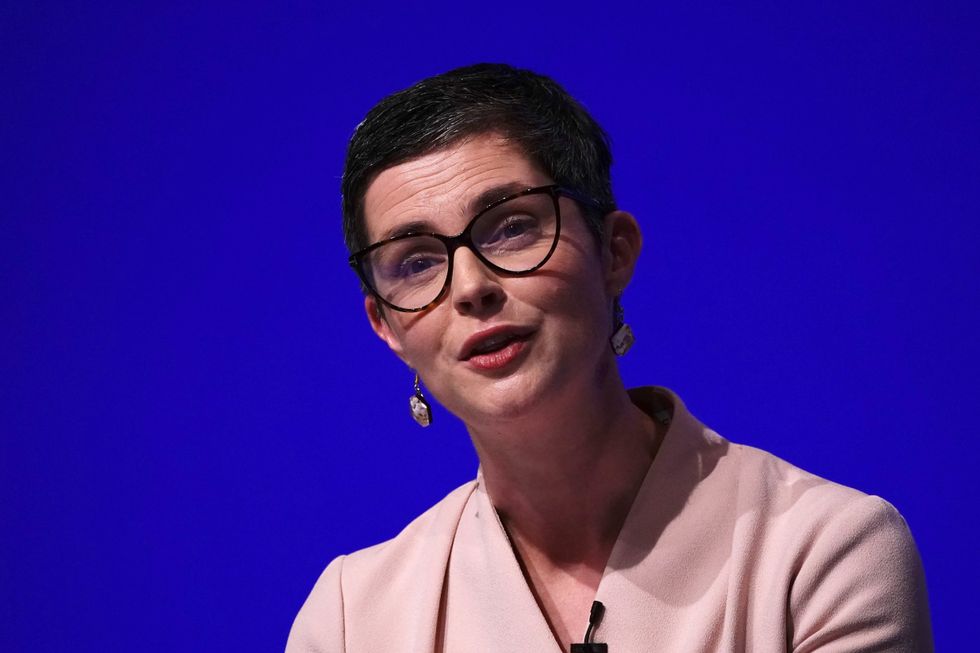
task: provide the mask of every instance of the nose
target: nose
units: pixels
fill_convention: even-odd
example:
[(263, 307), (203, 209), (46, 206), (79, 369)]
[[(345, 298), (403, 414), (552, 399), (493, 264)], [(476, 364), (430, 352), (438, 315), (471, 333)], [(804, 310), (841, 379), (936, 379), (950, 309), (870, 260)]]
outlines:
[(450, 292), (453, 305), (459, 313), (478, 315), (492, 313), (502, 305), (505, 299), (505, 294), (497, 274), (484, 265), (471, 250), (465, 247), (460, 247), (454, 252), (453, 269), (453, 277), (450, 281)]

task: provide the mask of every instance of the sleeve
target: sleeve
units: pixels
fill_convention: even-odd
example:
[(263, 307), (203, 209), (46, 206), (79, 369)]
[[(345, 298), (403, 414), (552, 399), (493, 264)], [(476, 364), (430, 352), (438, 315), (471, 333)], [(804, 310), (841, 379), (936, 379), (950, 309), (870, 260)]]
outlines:
[(789, 649), (795, 653), (846, 653), (850, 652), (927, 653), (933, 651), (933, 646), (924, 574), (916, 547), (905, 521), (893, 506), (879, 497), (863, 496), (833, 515), (811, 542), (799, 566), (789, 597), (790, 624)]
[(344, 556), (340, 556), (331, 562), (323, 572), (294, 620), (286, 645), (286, 653), (342, 653), (345, 649), (344, 605), (341, 580)]

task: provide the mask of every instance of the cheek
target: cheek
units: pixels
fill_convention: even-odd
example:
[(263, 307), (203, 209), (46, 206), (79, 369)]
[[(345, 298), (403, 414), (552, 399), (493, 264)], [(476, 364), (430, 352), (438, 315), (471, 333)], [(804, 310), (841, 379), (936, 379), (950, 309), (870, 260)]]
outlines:
[(606, 312), (607, 300), (600, 261), (594, 252), (575, 252), (575, 256), (566, 256), (556, 261), (557, 265), (542, 276), (548, 282), (543, 290), (543, 296), (549, 304), (564, 313), (574, 314), (586, 318), (596, 318)]
[(392, 333), (400, 344), (405, 362), (411, 367), (424, 375), (426, 370), (430, 368), (442, 345), (442, 339), (445, 332), (445, 324), (435, 310), (424, 314), (401, 314), (396, 318), (389, 317)]
[(542, 314), (546, 322), (551, 324), (553, 331), (551, 337), (559, 339), (570, 345), (574, 342), (587, 343), (608, 337), (607, 324), (610, 320), (608, 302), (601, 279), (597, 276), (588, 276), (592, 273), (598, 276), (598, 271), (589, 268), (572, 275), (552, 276), (542, 280), (535, 287), (527, 289), (523, 297)]

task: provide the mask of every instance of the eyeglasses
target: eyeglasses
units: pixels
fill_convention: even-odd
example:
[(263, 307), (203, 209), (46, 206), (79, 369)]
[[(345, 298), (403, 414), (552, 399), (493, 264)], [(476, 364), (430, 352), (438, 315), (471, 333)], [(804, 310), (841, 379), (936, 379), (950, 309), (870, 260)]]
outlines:
[(353, 254), (348, 260), (367, 288), (384, 304), (395, 310), (406, 312), (422, 311), (436, 302), (444, 295), (450, 284), (455, 250), (462, 246), (468, 248), (490, 269), (499, 273), (521, 276), (533, 273), (547, 262), (557, 247), (560, 231), (560, 196), (566, 196), (593, 207), (598, 207), (596, 202), (556, 184), (527, 189), (494, 202), (475, 215), (462, 232), (455, 236), (432, 233), (409, 232), (375, 243)]

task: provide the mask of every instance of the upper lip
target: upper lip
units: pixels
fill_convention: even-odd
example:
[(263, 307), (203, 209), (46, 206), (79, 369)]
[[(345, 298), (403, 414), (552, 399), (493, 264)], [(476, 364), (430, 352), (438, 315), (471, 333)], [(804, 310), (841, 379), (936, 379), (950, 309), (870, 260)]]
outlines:
[(459, 360), (465, 360), (474, 355), (474, 351), (494, 339), (522, 338), (528, 336), (533, 332), (533, 328), (511, 325), (499, 325), (478, 332), (470, 336), (463, 344), (460, 350)]

